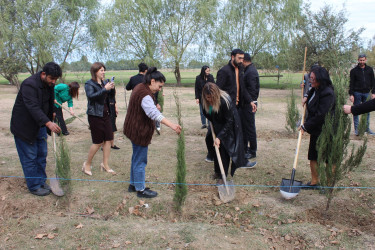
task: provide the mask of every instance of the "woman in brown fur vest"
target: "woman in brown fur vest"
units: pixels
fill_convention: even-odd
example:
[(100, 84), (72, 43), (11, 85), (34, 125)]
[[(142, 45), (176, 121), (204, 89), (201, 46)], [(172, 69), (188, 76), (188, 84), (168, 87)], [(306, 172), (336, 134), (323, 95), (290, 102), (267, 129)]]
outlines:
[(160, 122), (174, 130), (178, 135), (181, 131), (181, 126), (171, 122), (164, 117), (157, 108), (154, 103), (154, 93), (161, 90), (166, 80), (163, 74), (158, 71), (156, 67), (151, 67), (147, 72), (145, 76), (145, 83), (140, 83), (134, 88), (130, 98), (128, 109), (124, 124), (123, 132), (132, 142), (133, 151), (131, 165), (129, 192), (137, 192), (137, 197), (150, 198), (157, 197), (157, 192), (145, 187), (145, 168), (147, 164), (147, 160), (148, 146), (151, 142), (152, 136), (155, 129), (155, 121)]

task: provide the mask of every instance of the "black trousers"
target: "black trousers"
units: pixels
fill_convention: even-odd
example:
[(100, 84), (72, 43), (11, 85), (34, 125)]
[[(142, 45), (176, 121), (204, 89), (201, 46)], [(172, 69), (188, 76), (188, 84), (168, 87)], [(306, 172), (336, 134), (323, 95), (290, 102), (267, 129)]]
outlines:
[(55, 121), (54, 122), (58, 124), (60, 127), (63, 134), (67, 132), (68, 132), (63, 116), (62, 108), (56, 108), (55, 106), (54, 110), (56, 114), (55, 119)]
[[(246, 105), (246, 107), (242, 107), (238, 109), (241, 120), (242, 126), (245, 151), (251, 153), (252, 155), (256, 155), (257, 147), (257, 137), (256, 132), (255, 117), (255, 113), (252, 112), (252, 108), (251, 105)], [(250, 148), (248, 145), (249, 141), (250, 143)]]
[[(213, 143), (214, 143), (211, 130), (211, 125), (208, 129), (205, 140), (208, 151), (208, 157), (213, 158), (214, 160), (214, 169), (215, 173), (219, 175), (221, 179), (221, 173), (218, 161), (218, 158), (216, 154), (215, 148)], [(231, 158), (226, 150), (222, 144), (221, 144), (219, 148), (220, 155), (223, 165), (224, 171), (226, 176), (228, 176), (228, 171), (230, 166), (231, 160)], [(232, 167), (235, 167), (234, 163), (232, 161)]]

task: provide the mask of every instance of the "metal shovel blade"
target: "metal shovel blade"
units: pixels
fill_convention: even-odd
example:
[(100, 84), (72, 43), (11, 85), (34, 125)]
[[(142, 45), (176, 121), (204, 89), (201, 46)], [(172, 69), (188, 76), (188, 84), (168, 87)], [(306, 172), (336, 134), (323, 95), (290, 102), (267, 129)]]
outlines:
[(227, 186), (223, 185), (219, 185), (218, 188), (219, 196), (222, 202), (227, 203), (233, 200), (234, 200), (235, 196), (235, 189), (233, 181), (227, 181)]
[(293, 180), (293, 183), (291, 183), (291, 179), (285, 179), (283, 178), (281, 183), (280, 190), (282, 197), (288, 200), (294, 198), (298, 195), (302, 185), (302, 182), (300, 181)]
[(56, 175), (56, 178), (51, 178), (50, 180), (50, 184), (51, 190), (53, 194), (60, 197), (64, 195), (64, 192), (60, 185), (58, 177)]

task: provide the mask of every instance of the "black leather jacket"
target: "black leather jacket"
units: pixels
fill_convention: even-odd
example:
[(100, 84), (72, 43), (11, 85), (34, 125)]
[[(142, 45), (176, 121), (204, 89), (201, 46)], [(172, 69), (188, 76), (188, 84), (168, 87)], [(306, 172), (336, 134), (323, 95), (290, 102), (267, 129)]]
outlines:
[(109, 106), (109, 98), (106, 98), (108, 94), (111, 90), (107, 90), (96, 82), (95, 82), (91, 79), (85, 83), (85, 90), (88, 102), (87, 107), (87, 114), (90, 115), (94, 116), (103, 117), (104, 103), (105, 99), (107, 102), (108, 108)]

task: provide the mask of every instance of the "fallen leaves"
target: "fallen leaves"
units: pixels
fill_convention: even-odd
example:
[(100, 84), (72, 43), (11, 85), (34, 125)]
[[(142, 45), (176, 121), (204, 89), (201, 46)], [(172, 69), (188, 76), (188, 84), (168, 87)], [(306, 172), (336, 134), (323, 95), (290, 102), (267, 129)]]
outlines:
[(56, 233), (41, 233), (39, 234), (38, 234), (33, 238), (38, 239), (42, 239), (44, 238), (53, 239), (57, 236), (59, 235)]
[(42, 234), (38, 234), (33, 238), (38, 239), (42, 239), (48, 235), (49, 234), (44, 233)]
[(83, 228), (83, 224), (81, 223), (80, 223), (74, 228), (78, 229), (82, 229)]
[(87, 214), (91, 215), (92, 214), (96, 211), (92, 208), (88, 206), (87, 205), (86, 210)]

